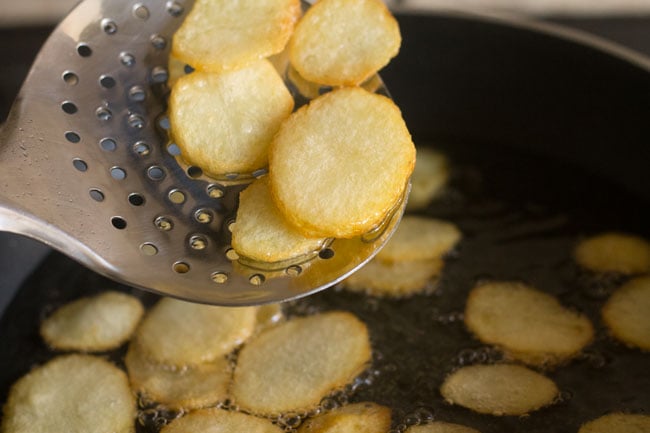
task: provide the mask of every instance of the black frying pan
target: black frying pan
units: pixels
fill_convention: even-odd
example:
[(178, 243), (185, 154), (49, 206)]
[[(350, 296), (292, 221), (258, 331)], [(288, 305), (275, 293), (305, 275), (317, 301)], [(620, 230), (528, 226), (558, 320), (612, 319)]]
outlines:
[[(457, 253), (449, 259), (435, 294), (398, 301), (378, 301), (334, 289), (286, 306), (290, 315), (328, 309), (350, 309), (370, 326), (375, 353), (372, 369), (379, 374), (371, 385), (363, 385), (355, 394), (334, 396), (338, 402), (372, 400), (393, 407), (395, 429), (428, 417), (471, 425), (484, 433), (523, 432), (576, 432), (581, 423), (611, 411), (650, 412), (650, 354), (624, 347), (608, 336), (598, 316), (603, 301), (623, 279), (599, 279), (576, 268), (569, 254), (576, 240), (587, 234), (610, 229), (631, 231), (650, 238), (650, 149), (650, 73), (643, 58), (629, 58), (542, 31), (495, 21), (459, 16), (400, 16), (404, 42), (400, 55), (382, 74), (419, 145), (431, 145), (448, 153), (454, 166), (450, 189), (425, 212), (458, 223), (465, 235)], [(561, 301), (588, 314), (597, 328), (597, 340), (567, 366), (547, 373), (562, 389), (560, 401), (525, 418), (483, 416), (443, 402), (437, 390), (446, 373), (462, 364), (500, 360), (500, 354), (472, 339), (459, 320), (466, 294), (477, 281), (492, 278), (525, 280), (559, 297)], [(59, 254), (53, 252), (22, 287), (0, 321), (0, 402), (5, 400), (9, 385), (33, 366), (55, 356), (38, 337), (38, 325), (43, 316), (66, 301), (107, 288), (130, 291), (150, 305), (157, 297), (117, 285), (92, 273)], [(121, 365), (124, 348), (106, 355)], [(150, 418), (144, 431), (156, 431)]]

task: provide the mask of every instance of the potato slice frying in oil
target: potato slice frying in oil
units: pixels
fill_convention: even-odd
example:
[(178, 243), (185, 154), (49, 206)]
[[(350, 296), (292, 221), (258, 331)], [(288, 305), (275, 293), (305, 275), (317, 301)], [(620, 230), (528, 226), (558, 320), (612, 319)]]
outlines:
[(213, 361), (226, 354), (246, 340), (253, 332), (256, 322), (257, 307), (239, 307), (235, 308), (211, 306), (176, 300), (171, 298), (163, 298), (148, 312), (137, 331), (134, 340), (140, 345), (144, 356), (152, 362), (182, 367)]
[(605, 323), (615, 337), (630, 346), (640, 348), (646, 351), (650, 351), (650, 277), (646, 276), (631, 280), (615, 291), (603, 307), (602, 314)]
[(496, 415), (524, 415), (552, 403), (558, 394), (558, 389), (554, 382), (546, 377), (522, 366), (506, 364), (494, 364), (492, 365), (475, 365), (460, 368), (448, 376), (443, 383), (440, 390), (442, 395), (449, 403), (459, 405), (480, 413)]
[(646, 433), (650, 432), (650, 416), (638, 414), (616, 413), (612, 413), (583, 424), (577, 433)]
[(388, 263), (392, 262), (410, 260), (438, 259), (448, 252), (457, 244), (461, 237), (461, 231), (452, 223), (431, 218), (408, 215), (403, 217), (396, 231), (386, 245), (377, 255), (377, 260)]
[(369, 402), (361, 402), (337, 408), (329, 412), (316, 416), (305, 421), (299, 428), (297, 433), (338, 433), (343, 432), (366, 433), (387, 433), (391, 425), (391, 412), (390, 408)]
[(583, 267), (594, 272), (605, 273), (610, 272), (628, 275), (645, 273), (650, 271), (650, 243), (642, 238), (627, 234), (611, 232), (601, 234), (582, 240), (577, 246), (574, 252), (576, 261)]
[(0, 430), (5, 433), (44, 433), (59, 432), (82, 433), (134, 433), (137, 406), (125, 373), (109, 362), (94, 356), (74, 354), (58, 357), (35, 369), (20, 379), (12, 386), (4, 410), (4, 416)]
[(269, 420), (238, 412), (224, 410), (216, 408), (198, 410), (193, 412), (180, 418), (176, 419), (162, 429), (160, 433), (186, 433), (190, 432), (213, 433), (282, 433), (285, 431)]
[(358, 85), (384, 66), (398, 53), (401, 42), (401, 38), (398, 24), (381, 0), (318, 0), (305, 14), (298, 24), (289, 44), (290, 61), (303, 77), (311, 81), (334, 86), (343, 85)]
[(479, 285), (471, 291), (467, 301), (464, 317), (467, 326), (482, 342), (499, 346), (514, 358), (532, 365), (545, 366), (552, 366), (575, 356), (592, 340), (594, 332), (592, 324), (586, 316), (568, 309), (562, 305), (552, 296), (520, 283), (512, 282), (493, 282)]
[(214, 406), (226, 400), (228, 387), (232, 373), (232, 368), (227, 358), (223, 356), (213, 361), (183, 368), (173, 368), (163, 364), (157, 364), (146, 359), (137, 343), (132, 343), (125, 358), (125, 362), (129, 376), (131, 387), (147, 401), (158, 403), (169, 409), (187, 411), (205, 407)]
[(329, 312), (302, 318), (295, 318), (269, 329), (248, 341), (239, 354), (231, 390), (231, 397), (235, 405), (248, 412), (266, 415), (276, 415), (290, 411), (307, 411), (316, 407), (324, 396), (349, 383), (366, 368), (372, 356), (367, 327), (353, 315), (346, 312)]
[(423, 209), (437, 196), (447, 183), (449, 176), (449, 163), (447, 157), (441, 153), (433, 150), (427, 147), (418, 147), (416, 164), (411, 179), (412, 186), (407, 205), (406, 211), (414, 211)]
[(457, 424), (450, 423), (438, 421), (431, 423), (420, 425), (408, 427), (405, 431), (405, 433), (480, 433), (480, 432), (472, 428)]
[(59, 350), (77, 350), (86, 352), (111, 350), (120, 346), (130, 338), (145, 311), (139, 300), (130, 295), (112, 291), (107, 291), (95, 296), (78, 299), (59, 308), (41, 324), (40, 331), (43, 338), (52, 347)]
[(347, 290), (366, 293), (371, 296), (396, 298), (405, 297), (418, 293), (432, 291), (435, 287), (434, 281), (441, 271), (444, 263), (442, 259), (437, 258), (429, 260), (422, 260), (402, 261), (390, 263), (384, 263), (374, 259), (346, 279), (343, 284)]
[(172, 54), (181, 61), (194, 66), (200, 70), (216, 72), (238, 69), (252, 62), (281, 52), (287, 43), (301, 12), (300, 0), (197, 0), (191, 11), (173, 36)]

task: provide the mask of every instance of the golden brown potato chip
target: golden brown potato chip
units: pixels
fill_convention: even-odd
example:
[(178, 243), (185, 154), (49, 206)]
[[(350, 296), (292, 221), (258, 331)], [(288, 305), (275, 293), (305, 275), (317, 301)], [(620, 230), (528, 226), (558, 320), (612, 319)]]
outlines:
[(148, 401), (155, 402), (162, 405), (171, 410), (182, 410), (186, 411), (206, 407), (213, 406), (226, 400), (228, 388), (232, 375), (232, 368), (227, 358), (223, 356), (211, 362), (183, 368), (174, 368), (161, 364), (157, 364), (148, 360), (137, 343), (132, 343), (125, 358), (125, 362), (129, 376), (131, 387)]
[(650, 416), (646, 415), (636, 414), (612, 413), (583, 424), (577, 433), (646, 433), (650, 432)]
[(357, 292), (364, 292), (369, 295), (380, 297), (404, 297), (432, 289), (430, 283), (439, 275), (444, 264), (442, 259), (438, 258), (427, 260), (402, 261), (390, 263), (384, 263), (374, 259), (344, 280), (343, 284), (346, 289)]
[(558, 389), (553, 381), (540, 374), (521, 366), (505, 364), (495, 364), (491, 365), (476, 365), (463, 367), (449, 375), (441, 385), (441, 394), (449, 403), (459, 405), (480, 413), (496, 415), (524, 415), (552, 403), (558, 394)]
[(256, 307), (222, 307), (192, 303), (164, 297), (148, 312), (137, 331), (134, 339), (141, 347), (143, 353), (150, 361), (180, 367), (214, 361), (226, 354), (246, 340), (254, 331), (257, 311)]
[(397, 229), (385, 246), (376, 256), (377, 260), (388, 263), (397, 261), (439, 259), (453, 248), (461, 238), (461, 234), (458, 228), (452, 223), (425, 217), (406, 215), (402, 219)]
[(276, 204), (286, 218), (308, 236), (350, 238), (367, 232), (378, 225), (395, 206), (403, 195), (415, 161), (415, 148), (399, 110), (390, 99), (356, 88), (342, 88), (323, 95), (292, 114), (282, 125), (271, 146), (269, 158), (269, 174), (271, 190)]
[(520, 283), (510, 282), (494, 282), (479, 285), (472, 290), (468, 298), (464, 316), (467, 327), (483, 342), (500, 346), (514, 358), (533, 365), (552, 365), (577, 355), (593, 338), (593, 326), (587, 317), (564, 307), (552, 296)]
[(437, 421), (431, 423), (422, 425), (412, 426), (406, 429), (404, 433), (480, 433), (479, 431), (472, 428), (457, 424), (450, 423)]
[(128, 383), (127, 375), (112, 364), (98, 357), (74, 354), (58, 357), (35, 369), (17, 381), (10, 390), (0, 430), (4, 433), (48, 433), (55, 432), (78, 433), (134, 433), (137, 405)]
[(602, 312), (604, 322), (615, 337), (628, 345), (650, 351), (650, 277), (646, 276), (631, 280), (614, 292), (604, 306)]
[(40, 332), (44, 339), (51, 347), (61, 350), (100, 351), (109, 350), (119, 347), (131, 337), (144, 312), (143, 308), (139, 300), (132, 296), (123, 293), (108, 291), (92, 297), (83, 298), (64, 305), (58, 309), (41, 323)]
[(173, 421), (162, 429), (160, 433), (187, 433), (191, 432), (212, 433), (282, 433), (285, 431), (273, 423), (269, 420), (238, 412), (224, 410), (217, 408), (211, 409), (206, 409), (198, 410)]
[(447, 182), (449, 177), (449, 164), (446, 156), (427, 147), (417, 148), (417, 158), (414, 170), (411, 179), (411, 189), (407, 204), (407, 211), (413, 211), (425, 208), (440, 192)]
[(576, 261), (585, 268), (595, 272), (612, 272), (628, 275), (645, 273), (650, 271), (650, 243), (644, 239), (636, 236), (620, 233), (605, 233), (582, 240), (577, 246), (574, 252)]
[(240, 193), (239, 205), (235, 223), (231, 225), (232, 235), (232, 245), (239, 255), (254, 260), (264, 262), (279, 262), (306, 256), (317, 253), (326, 242), (326, 238), (310, 238), (303, 235), (293, 226), (288, 223), (273, 202), (268, 185), (268, 178), (264, 177), (255, 181)]
[(361, 402), (337, 408), (329, 412), (316, 416), (305, 421), (298, 429), (298, 433), (342, 433), (346, 432), (363, 433), (388, 433), (391, 425), (391, 410), (387, 407), (369, 402)]
[(301, 12), (300, 0), (197, 0), (191, 11), (173, 37), (172, 54), (180, 60), (197, 68), (206, 71), (218, 72), (240, 68), (252, 62), (282, 52), (290, 37)]
[(329, 312), (302, 318), (295, 318), (267, 330), (249, 341), (239, 354), (231, 391), (232, 401), (241, 409), (259, 414), (275, 415), (290, 411), (306, 411), (315, 408), (324, 396), (352, 381), (367, 365), (372, 355), (366, 326), (353, 315), (346, 312)]
[(249, 173), (265, 167), (268, 161), (268, 148), (273, 137), (293, 109), (293, 99), (281, 78), (268, 60), (261, 60), (241, 69), (221, 74), (204, 73), (196, 71), (178, 79), (172, 90), (169, 101), (169, 116), (172, 136), (181, 150), (182, 157), (190, 164), (200, 167), (204, 172), (216, 176), (232, 173)]
[(398, 53), (401, 40), (398, 24), (381, 0), (318, 0), (305, 14), (299, 22), (289, 44), (290, 61), (301, 75), (310, 81), (334, 86), (359, 84), (383, 67)]

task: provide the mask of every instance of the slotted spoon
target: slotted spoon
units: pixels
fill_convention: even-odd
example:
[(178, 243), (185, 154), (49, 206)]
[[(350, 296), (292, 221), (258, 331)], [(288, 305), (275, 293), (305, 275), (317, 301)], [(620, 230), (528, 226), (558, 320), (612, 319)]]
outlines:
[[(286, 300), (316, 292), (338, 282), (369, 260), (388, 238), (396, 226), (404, 207), (397, 208), (391, 219), (374, 233), (359, 239), (333, 241), (327, 248), (302, 261), (264, 266), (246, 262), (231, 249), (228, 226), (235, 218), (238, 194), (246, 184), (236, 177), (219, 181), (204, 176), (198, 168), (185, 166), (178, 156), (177, 147), (167, 139), (165, 110), (170, 39), (192, 5), (192, 0), (179, 1), (84, 0), (62, 21), (42, 48), (20, 92), (7, 121), (0, 132), (0, 229), (36, 238), (100, 273), (129, 285), (188, 300), (221, 305), (251, 305)], [(378, 91), (387, 93), (382, 84)]]

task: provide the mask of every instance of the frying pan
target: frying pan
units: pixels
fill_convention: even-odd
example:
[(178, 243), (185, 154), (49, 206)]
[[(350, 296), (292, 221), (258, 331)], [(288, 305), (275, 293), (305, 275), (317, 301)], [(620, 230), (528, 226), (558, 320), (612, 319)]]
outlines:
[[(418, 145), (430, 145), (449, 154), (454, 166), (449, 190), (428, 208), (425, 213), (457, 222), (466, 237), (450, 259), (433, 295), (394, 301), (377, 300), (335, 289), (286, 305), (287, 314), (303, 314), (330, 309), (351, 310), (369, 325), (375, 350), (373, 365), (354, 394), (336, 393), (328, 404), (370, 400), (393, 407), (394, 429), (432, 418), (469, 425), (485, 433), (510, 432), (576, 432), (583, 422), (612, 411), (650, 411), (650, 356), (614, 342), (602, 327), (598, 312), (605, 298), (622, 281), (597, 279), (576, 268), (570, 257), (571, 248), (581, 236), (603, 230), (625, 230), (649, 237), (650, 197), (650, 60), (595, 39), (546, 26), (507, 22), (490, 18), (446, 14), (423, 16), (399, 15), (404, 41), (400, 55), (381, 73), (401, 109)], [(597, 329), (597, 339), (576, 360), (548, 374), (563, 391), (554, 405), (525, 417), (490, 417), (445, 404), (436, 389), (450, 370), (469, 363), (499, 361), (501, 354), (471, 338), (461, 323), (464, 298), (476, 281), (493, 278), (524, 280), (559, 297), (561, 301), (588, 314)], [(150, 305), (158, 298), (107, 280), (54, 252), (30, 275), (0, 320), (0, 401), (5, 401), (9, 385), (32, 367), (56, 355), (38, 337), (38, 324), (54, 307), (83, 295), (110, 288), (131, 292)], [(141, 431), (154, 431), (168, 414), (145, 412)], [(106, 355), (121, 365), (124, 348)]]

